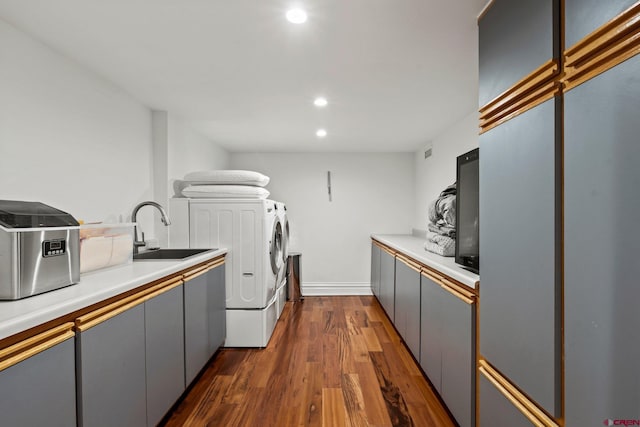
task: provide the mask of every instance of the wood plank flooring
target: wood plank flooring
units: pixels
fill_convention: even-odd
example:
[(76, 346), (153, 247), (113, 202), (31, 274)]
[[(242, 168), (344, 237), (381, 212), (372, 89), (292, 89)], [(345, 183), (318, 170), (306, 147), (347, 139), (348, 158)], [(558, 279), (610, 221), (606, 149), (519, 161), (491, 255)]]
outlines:
[(222, 349), (210, 363), (184, 398), (164, 420), (167, 426), (247, 426), (251, 427), (290, 426), (356, 427), (367, 426), (451, 426), (455, 425), (424, 377), (375, 298), (367, 296), (308, 297), (298, 304), (288, 302), (266, 349)]

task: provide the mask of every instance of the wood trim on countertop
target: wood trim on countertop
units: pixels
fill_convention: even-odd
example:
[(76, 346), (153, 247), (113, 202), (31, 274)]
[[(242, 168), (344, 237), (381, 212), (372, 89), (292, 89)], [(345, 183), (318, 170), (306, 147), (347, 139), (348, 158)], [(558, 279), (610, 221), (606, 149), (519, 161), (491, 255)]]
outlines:
[(16, 343), (13, 345), (0, 350), (0, 371), (7, 369), (58, 344), (75, 336), (73, 329), (74, 323), (68, 322), (34, 336)]
[(559, 424), (555, 421), (512, 384), (486, 361), (484, 358), (480, 358), (478, 364), (478, 370), (515, 406), (519, 409), (521, 413), (535, 425), (542, 427), (559, 427)]

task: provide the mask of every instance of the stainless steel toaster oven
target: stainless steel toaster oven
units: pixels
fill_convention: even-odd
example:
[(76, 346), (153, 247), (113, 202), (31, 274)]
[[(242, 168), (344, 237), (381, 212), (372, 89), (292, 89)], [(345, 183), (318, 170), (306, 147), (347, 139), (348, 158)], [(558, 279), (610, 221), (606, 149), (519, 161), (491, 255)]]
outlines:
[(16, 300), (80, 282), (79, 223), (69, 214), (39, 202), (0, 200), (0, 300)]

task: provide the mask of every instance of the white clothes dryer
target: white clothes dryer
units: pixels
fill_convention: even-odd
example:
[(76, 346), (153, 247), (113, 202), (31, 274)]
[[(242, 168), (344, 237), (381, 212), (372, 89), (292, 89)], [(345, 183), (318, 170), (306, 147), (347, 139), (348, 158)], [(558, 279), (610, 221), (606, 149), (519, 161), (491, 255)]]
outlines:
[(190, 246), (196, 248), (227, 248), (229, 252), (226, 257), (226, 309), (245, 308), (265, 308), (275, 295), (277, 285), (276, 278), (280, 270), (282, 261), (282, 227), (275, 209), (275, 202), (268, 200), (191, 199), (189, 209), (190, 222), (189, 233)]

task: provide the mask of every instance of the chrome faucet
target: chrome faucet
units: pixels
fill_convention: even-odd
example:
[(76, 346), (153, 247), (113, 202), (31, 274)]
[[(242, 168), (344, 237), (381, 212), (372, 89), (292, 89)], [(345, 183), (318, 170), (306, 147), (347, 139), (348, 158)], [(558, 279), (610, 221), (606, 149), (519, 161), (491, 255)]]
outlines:
[(134, 208), (131, 215), (131, 221), (135, 223), (134, 230), (134, 235), (133, 250), (134, 254), (138, 254), (138, 248), (146, 245), (144, 236), (144, 232), (141, 232), (142, 239), (138, 241), (137, 226), (137, 213), (142, 207), (147, 205), (152, 206), (156, 208), (160, 211), (161, 215), (161, 221), (165, 226), (169, 226), (171, 222), (165, 210), (161, 205), (156, 202), (152, 201), (146, 201), (140, 203), (136, 206)]

